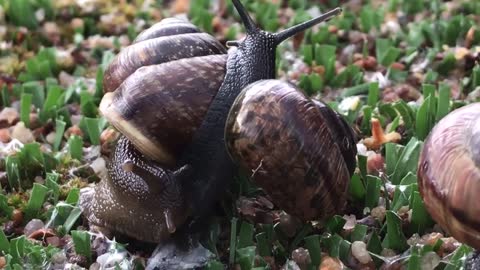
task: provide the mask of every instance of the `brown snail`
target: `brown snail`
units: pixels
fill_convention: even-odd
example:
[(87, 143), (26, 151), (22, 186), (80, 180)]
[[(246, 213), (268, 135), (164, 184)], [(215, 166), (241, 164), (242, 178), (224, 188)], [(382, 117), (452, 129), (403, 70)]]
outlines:
[[(230, 139), (229, 129), (225, 130), (228, 115), (233, 103), (245, 87), (257, 81), (275, 78), (275, 51), (278, 44), (296, 34), (339, 13), (340, 9), (335, 9), (311, 20), (274, 34), (257, 28), (239, 0), (232, 0), (245, 26), (247, 34), (244, 40), (227, 43), (232, 47), (227, 54), (218, 42), (202, 34), (201, 42), (196, 39), (200, 36), (193, 25), (173, 19), (161, 22), (142, 33), (133, 45), (123, 50), (106, 71), (104, 86), (108, 93), (104, 96), (100, 109), (106, 118), (124, 135), (120, 138), (109, 166), (109, 177), (101, 181), (94, 189), (83, 192), (80, 204), (91, 224), (144, 241), (162, 242), (191, 216), (202, 216), (209, 210), (233, 178), (237, 168), (227, 152), (225, 141), (225, 131)], [(305, 112), (317, 124), (308, 124), (306, 119), (302, 120), (308, 127), (297, 131), (313, 133), (298, 137), (300, 141), (294, 143), (304, 152), (303, 141), (311, 145), (328, 140), (336, 140), (320, 150), (332, 147), (328, 152), (305, 152), (314, 155), (305, 159), (307, 164), (294, 163), (304, 167), (291, 169), (306, 170), (303, 175), (308, 181), (285, 177), (290, 181), (299, 181), (299, 187), (305, 184), (310, 186), (308, 199), (316, 198), (310, 207), (319, 208), (305, 213), (289, 206), (289, 211), (303, 218), (322, 218), (321, 210), (325, 201), (318, 193), (339, 192), (346, 190), (346, 183), (341, 183), (338, 188), (331, 188), (336, 184), (333, 179), (348, 182), (347, 175), (353, 171), (356, 150), (351, 130), (338, 115), (320, 103), (309, 100), (305, 96), (298, 100), (316, 112)], [(316, 182), (324, 181), (322, 170), (334, 170), (341, 166), (341, 177), (336, 177), (336, 172), (329, 172), (328, 187)], [(327, 159), (316, 155), (335, 155), (340, 164), (328, 165), (321, 163)], [(236, 113), (242, 114), (244, 109), (237, 104), (229, 118), (237, 118)], [(284, 118), (287, 111), (277, 111), (276, 117)], [(236, 157), (235, 151), (243, 149), (231, 148), (231, 156)], [(273, 153), (264, 152), (266, 158)], [(321, 138), (317, 133), (328, 134)], [(310, 170), (305, 166), (317, 166)], [(295, 172), (300, 178), (303, 172)], [(323, 131), (329, 125), (329, 132)], [(304, 113), (299, 109), (294, 113)], [(174, 28), (177, 23), (180, 29)], [(292, 86), (281, 84), (288, 88)]]
[(426, 140), (420, 157), (418, 173), (419, 190), (423, 198), (426, 207), (431, 216), (441, 227), (458, 240), (480, 250), (480, 200), (476, 197), (480, 192), (480, 103), (475, 103), (463, 107), (452, 112), (442, 119), (433, 129)]

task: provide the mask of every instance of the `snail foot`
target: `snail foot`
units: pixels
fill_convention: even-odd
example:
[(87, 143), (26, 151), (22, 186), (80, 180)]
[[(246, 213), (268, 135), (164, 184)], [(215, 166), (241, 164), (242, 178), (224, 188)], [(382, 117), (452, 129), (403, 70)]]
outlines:
[(146, 270), (159, 270), (176, 269), (180, 270), (203, 269), (210, 260), (214, 258), (214, 254), (200, 244), (200, 242), (191, 238), (186, 243), (180, 240), (184, 240), (184, 237), (176, 237), (176, 239), (172, 239), (164, 243), (159, 244), (152, 254), (152, 255), (147, 262)]
[(469, 270), (480, 269), (480, 251), (478, 250), (476, 250), (469, 254), (465, 261), (464, 269), (467, 270)]

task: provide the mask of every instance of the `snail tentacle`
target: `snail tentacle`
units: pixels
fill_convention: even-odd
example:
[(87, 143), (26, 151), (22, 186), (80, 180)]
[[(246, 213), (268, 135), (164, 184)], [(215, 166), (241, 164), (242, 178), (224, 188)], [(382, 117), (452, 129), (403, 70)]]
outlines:
[(276, 44), (279, 44), (285, 40), (315, 25), (328, 20), (342, 12), (342, 8), (336, 8), (334, 9), (329, 11), (315, 18), (297, 25), (291, 27), (280, 32), (275, 34), (275, 38)]

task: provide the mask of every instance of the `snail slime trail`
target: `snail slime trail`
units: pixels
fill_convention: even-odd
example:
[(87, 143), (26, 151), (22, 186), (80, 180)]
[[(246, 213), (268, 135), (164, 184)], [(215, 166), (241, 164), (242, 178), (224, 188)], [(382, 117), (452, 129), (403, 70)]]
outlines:
[[(191, 23), (174, 18), (165, 19), (139, 34), (133, 44), (123, 49), (106, 70), (103, 83), (105, 93), (100, 106), (101, 113), (122, 135), (108, 164), (108, 176), (93, 188), (83, 190), (79, 204), (89, 223), (112, 235), (125, 235), (141, 241), (156, 243), (165, 248), (156, 266), (168, 269), (174, 268), (181, 262), (182, 256), (170, 239), (180, 238), (182, 234), (189, 234), (190, 219), (197, 220), (208, 213), (232, 179), (238, 165), (232, 162), (226, 148), (225, 137), (230, 135), (225, 123), (236, 113), (230, 113), (232, 105), (243, 89), (256, 82), (274, 78), (276, 47), (284, 40), (340, 13), (340, 7), (315, 18), (277, 33), (269, 33), (258, 28), (239, 0), (232, 1), (242, 20), (247, 34), (245, 40), (228, 42), (228, 46), (235, 46), (227, 52), (222, 44), (206, 33), (202, 33)], [(314, 116), (322, 119), (334, 126), (327, 132), (350, 138), (351, 129), (333, 111), (325, 114)], [(338, 160), (343, 155), (348, 164), (338, 166), (351, 168), (349, 160), (355, 159), (353, 150), (339, 147), (338, 142), (329, 142), (330, 147), (340, 150)], [(322, 201), (317, 193), (320, 187), (334, 187), (329, 183), (314, 184), (318, 187), (310, 190), (318, 203)], [(267, 193), (278, 193), (277, 187), (272, 189), (266, 188)], [(336, 170), (330, 163), (321, 169)], [(314, 155), (324, 154), (319, 152), (313, 155), (313, 160), (325, 160)], [(269, 100), (274, 93), (263, 92)], [(279, 121), (287, 115), (278, 114)], [(317, 174), (307, 173), (311, 178)], [(306, 207), (302, 203), (295, 207)], [(312, 205), (320, 206), (310, 201)]]

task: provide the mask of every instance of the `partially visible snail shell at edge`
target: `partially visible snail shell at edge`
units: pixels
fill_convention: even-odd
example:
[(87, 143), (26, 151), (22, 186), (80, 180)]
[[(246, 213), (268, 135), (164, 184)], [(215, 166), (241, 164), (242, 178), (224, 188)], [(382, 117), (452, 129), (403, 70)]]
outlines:
[[(251, 162), (240, 160), (243, 146), (227, 148), (225, 136), (230, 143), (238, 130), (227, 126), (246, 110), (252, 109), (253, 114), (264, 116), (262, 108), (243, 108), (236, 103), (229, 115), (232, 105), (251, 93), (255, 82), (275, 78), (276, 47), (286, 39), (342, 12), (337, 8), (313, 19), (277, 33), (269, 33), (257, 27), (239, 0), (232, 0), (246, 29), (246, 38), (226, 43), (231, 47), (228, 52), (208, 34), (200, 33), (192, 24), (175, 19), (166, 19), (140, 34), (135, 43), (122, 50), (106, 71), (104, 85), (106, 93), (99, 108), (107, 120), (123, 134), (119, 141), (109, 166), (109, 176), (101, 181), (94, 189), (83, 192), (80, 204), (90, 223), (112, 232), (124, 234), (142, 241), (159, 242), (167, 238), (188, 219), (205, 216), (229, 185), (239, 167), (230, 156), (245, 170), (251, 170)], [(299, 155), (308, 155), (289, 163), (270, 163), (271, 157), (279, 152), (266, 147), (263, 153), (251, 152), (264, 158), (266, 166), (278, 165), (280, 171), (286, 173), (281, 179), (266, 179), (261, 171), (259, 182), (254, 175), (253, 180), (270, 195), (278, 206), (303, 219), (322, 219), (333, 214), (333, 208), (342, 209), (349, 179), (354, 167), (356, 150), (352, 131), (339, 115), (321, 103), (309, 99), (298, 92), (296, 102), (305, 103), (306, 107), (292, 105), (293, 111), (287, 109), (290, 105), (280, 102), (278, 106), (266, 109), (279, 110), (272, 114), (287, 127), (285, 135), (276, 127), (268, 132), (280, 133), (281, 138), (292, 138), (293, 146), (288, 147), (291, 154), (297, 146)], [(304, 203), (298, 197), (292, 206), (280, 202), (276, 182), (287, 185), (291, 191), (282, 194), (290, 196), (307, 192)], [(268, 100), (282, 100), (278, 93), (258, 90)], [(265, 133), (252, 140), (270, 140), (272, 136)], [(299, 122), (294, 124), (287, 121), (294, 118), (287, 113), (297, 113)], [(305, 147), (314, 147), (313, 151), (307, 151)], [(292, 86), (285, 84), (286, 89), (292, 90)]]
[(438, 122), (426, 139), (420, 158), (418, 169), (418, 176), (419, 190), (423, 198), (426, 208), (433, 218), (439, 225), (456, 239), (480, 250), (480, 201), (478, 197), (480, 193), (480, 103), (474, 103), (455, 110)]

